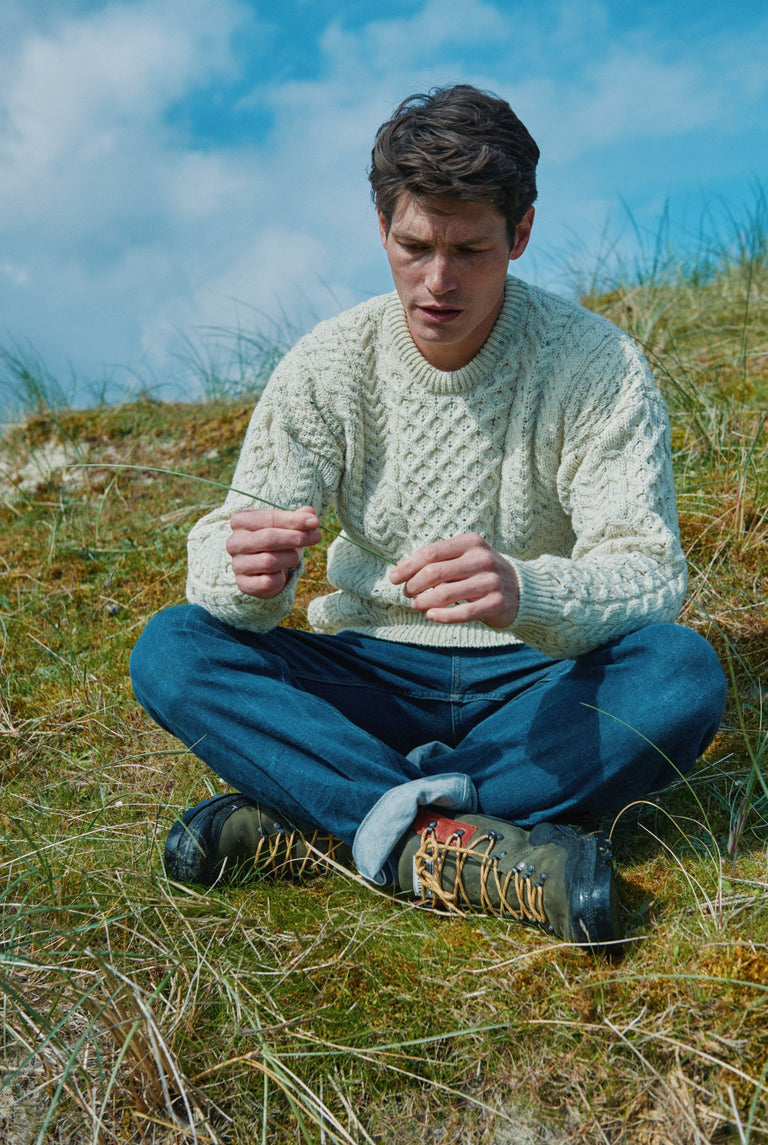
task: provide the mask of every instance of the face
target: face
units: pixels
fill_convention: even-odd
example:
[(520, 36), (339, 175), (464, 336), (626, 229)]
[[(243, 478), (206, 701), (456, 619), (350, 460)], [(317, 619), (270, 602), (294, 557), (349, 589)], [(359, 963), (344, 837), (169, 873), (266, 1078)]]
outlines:
[(404, 308), (412, 339), (427, 361), (440, 370), (451, 371), (463, 367), (477, 354), (487, 339), (501, 310), (509, 260), (519, 258), (527, 246), (535, 213), (532, 207), (518, 226), (511, 250), (504, 216), (492, 205), (443, 198), (425, 206), (406, 193), (399, 197), (389, 230), (379, 211), (380, 232), (399, 298)]

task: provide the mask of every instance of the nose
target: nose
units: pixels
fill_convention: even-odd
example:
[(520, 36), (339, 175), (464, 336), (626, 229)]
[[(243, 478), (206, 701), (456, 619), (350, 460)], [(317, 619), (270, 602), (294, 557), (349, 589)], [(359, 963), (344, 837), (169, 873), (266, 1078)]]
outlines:
[(456, 285), (454, 268), (450, 259), (445, 254), (435, 253), (430, 260), (425, 278), (425, 282), (432, 295), (442, 295), (454, 289)]

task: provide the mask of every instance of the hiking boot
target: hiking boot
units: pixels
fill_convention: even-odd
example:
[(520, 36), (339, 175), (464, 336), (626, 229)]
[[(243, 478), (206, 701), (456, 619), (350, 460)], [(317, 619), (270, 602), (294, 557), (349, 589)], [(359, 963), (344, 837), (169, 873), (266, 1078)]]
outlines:
[(593, 946), (611, 942), (619, 948), (621, 935), (616, 913), (610, 841), (600, 833), (585, 833), (573, 827), (543, 822), (529, 831), (496, 818), (463, 813), (454, 818), (434, 806), (421, 810), (397, 862), (400, 889), (414, 892), (421, 901), (459, 913), (472, 909), (535, 926), (576, 944)]
[(297, 881), (329, 870), (329, 862), (351, 864), (351, 849), (333, 836), (308, 826), (298, 828), (277, 811), (255, 802), (242, 794), (221, 794), (203, 801), (187, 811), (172, 826), (165, 845), (164, 860), (168, 875), (177, 882), (210, 885), (252, 873), (276, 875)]

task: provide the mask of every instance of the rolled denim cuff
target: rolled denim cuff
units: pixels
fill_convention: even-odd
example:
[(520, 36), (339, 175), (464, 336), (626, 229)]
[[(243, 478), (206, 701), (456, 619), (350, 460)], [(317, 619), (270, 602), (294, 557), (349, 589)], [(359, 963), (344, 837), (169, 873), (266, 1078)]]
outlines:
[(353, 857), (358, 871), (368, 880), (378, 885), (385, 885), (395, 883), (396, 863), (389, 860), (397, 844), (413, 822), (420, 806), (434, 805), (453, 810), (475, 812), (478, 804), (477, 793), (473, 782), (468, 776), (458, 773), (445, 773), (406, 782), (391, 789), (379, 798), (360, 824), (353, 841)]

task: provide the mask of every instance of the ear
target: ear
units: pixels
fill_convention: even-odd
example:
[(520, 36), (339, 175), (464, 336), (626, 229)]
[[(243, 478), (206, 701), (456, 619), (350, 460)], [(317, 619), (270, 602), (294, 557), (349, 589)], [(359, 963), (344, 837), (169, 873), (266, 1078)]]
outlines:
[(515, 229), (515, 241), (510, 251), (509, 257), (510, 261), (518, 259), (524, 252), (529, 242), (535, 214), (535, 209), (531, 206)]
[(382, 244), (386, 250), (389, 227), (386, 219), (381, 210), (377, 208), (377, 212), (379, 225), (379, 231)]

